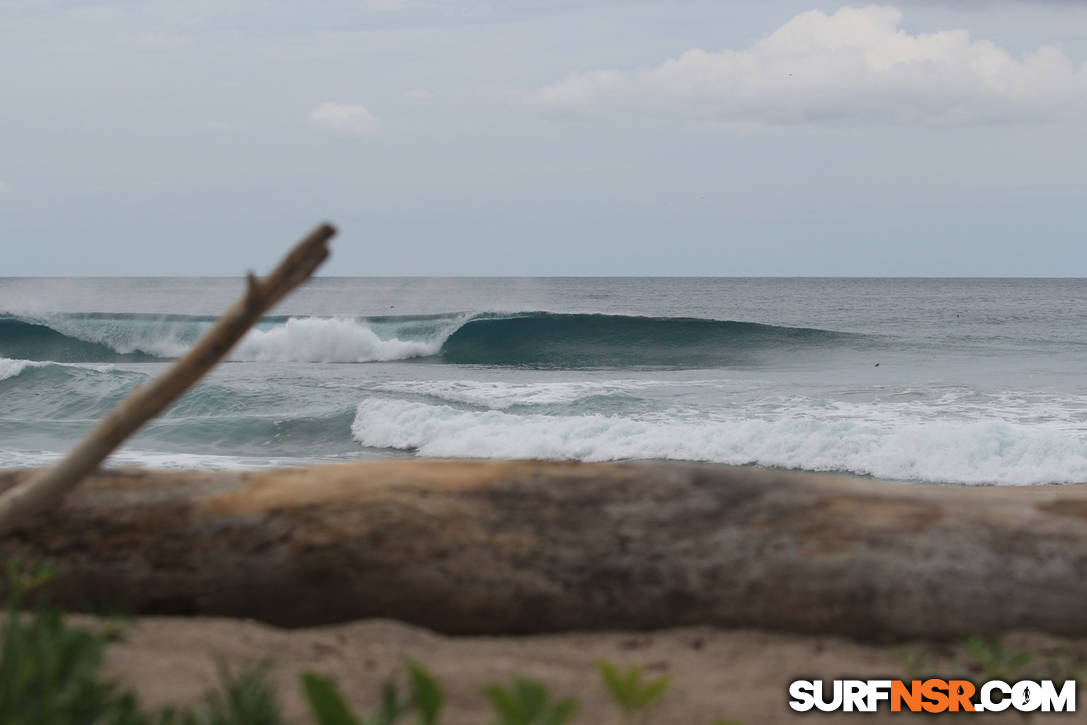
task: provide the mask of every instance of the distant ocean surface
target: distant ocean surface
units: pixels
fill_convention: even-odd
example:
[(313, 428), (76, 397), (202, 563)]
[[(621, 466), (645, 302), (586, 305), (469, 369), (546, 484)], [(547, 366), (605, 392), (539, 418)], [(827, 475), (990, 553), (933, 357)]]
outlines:
[[(1087, 481), (1087, 279), (460, 278), (320, 278), (298, 291), (250, 334), (211, 375), (115, 454), (110, 463), (183, 468), (237, 468), (400, 456), (612, 460), (664, 459), (845, 472), (895, 479), (970, 484), (1031, 484)], [(186, 349), (242, 291), (242, 280), (216, 278), (0, 279), (0, 468), (40, 465), (55, 460), (135, 385), (157, 374)]]

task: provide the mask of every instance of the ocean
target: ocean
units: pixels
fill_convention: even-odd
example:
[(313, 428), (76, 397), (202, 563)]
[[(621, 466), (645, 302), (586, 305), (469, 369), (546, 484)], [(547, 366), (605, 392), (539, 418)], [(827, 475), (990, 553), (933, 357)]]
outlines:
[[(392, 457), (577, 459), (586, 461), (681, 460), (848, 473), (898, 480), (966, 484), (1017, 485), (1087, 481), (1087, 279), (569, 278), (317, 278), (295, 293), (259, 324), (208, 377), (113, 455), (109, 464), (175, 468), (244, 468)], [(41, 465), (55, 460), (133, 387), (165, 370), (242, 291), (242, 280), (219, 278), (4, 278), (0, 280), (0, 468)]]

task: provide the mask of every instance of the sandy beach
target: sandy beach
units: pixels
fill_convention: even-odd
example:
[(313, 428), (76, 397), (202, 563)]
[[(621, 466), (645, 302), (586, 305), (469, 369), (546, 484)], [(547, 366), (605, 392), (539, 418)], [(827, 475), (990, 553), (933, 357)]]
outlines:
[[(306, 709), (299, 695), (298, 673), (309, 670), (333, 676), (360, 712), (376, 704), (381, 682), (402, 677), (405, 659), (418, 660), (439, 676), (448, 691), (448, 725), (478, 725), (494, 717), (479, 688), (487, 682), (508, 682), (513, 675), (534, 678), (547, 683), (555, 695), (577, 697), (583, 705), (578, 723), (620, 725), (616, 709), (611, 705), (594, 669), (599, 660), (644, 667), (649, 674), (674, 677), (673, 688), (652, 712), (651, 722), (709, 725), (722, 716), (746, 725), (815, 721), (832, 725), (862, 722), (890, 723), (913, 717), (899, 713), (799, 714), (788, 710), (787, 683), (795, 678), (910, 677), (904, 663), (926, 663), (929, 672), (975, 680), (979, 677), (958, 643), (905, 642), (894, 645), (872, 645), (832, 636), (805, 636), (748, 629), (685, 628), (647, 632), (574, 633), (520, 637), (449, 637), (389, 620), (372, 620), (321, 628), (282, 630), (249, 621), (201, 618), (138, 618), (126, 630), (125, 640), (111, 649), (108, 670), (132, 685), (151, 703), (192, 702), (216, 682), (215, 658), (237, 663), (273, 659), (278, 687), (292, 723), (306, 723)], [(1015, 632), (1005, 639), (1010, 647), (1032, 653), (1032, 660), (1022, 675), (1050, 676), (1047, 668), (1061, 664), (1087, 664), (1087, 638), (1064, 638)], [(1002, 714), (971, 717), (975, 723), (1023, 723), (1019, 714)], [(1047, 718), (1057, 722), (1087, 722), (1083, 712), (1077, 715), (1057, 714)]]

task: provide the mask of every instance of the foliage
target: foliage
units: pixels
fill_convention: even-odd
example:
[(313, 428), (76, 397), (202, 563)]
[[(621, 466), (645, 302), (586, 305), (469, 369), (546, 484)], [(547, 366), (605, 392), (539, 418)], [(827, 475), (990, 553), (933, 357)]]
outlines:
[(5, 566), (4, 590), (9, 602), (4, 617), (0, 650), (0, 721), (9, 725), (47, 725), (53, 723), (85, 723), (92, 725), (111, 723), (141, 723), (135, 698), (99, 675), (106, 647), (112, 634), (69, 628), (59, 613), (40, 610), (24, 613), (20, 611), (28, 596), (51, 578), (53, 571), (49, 566), (27, 567), (16, 561), (9, 561)]
[(383, 689), (381, 702), (376, 712), (366, 719), (356, 717), (336, 684), (331, 679), (312, 673), (305, 673), (302, 677), (303, 689), (317, 725), (390, 725), (411, 712), (415, 712), (418, 725), (436, 725), (444, 702), (444, 693), (436, 678), (418, 663), (409, 663), (410, 695), (403, 698), (394, 684), (387, 683)]
[(1012, 681), (1015, 675), (1030, 663), (1031, 657), (1029, 652), (1009, 646), (1002, 637), (987, 637), (973, 636), (966, 640), (963, 647), (968, 659), (966, 664), (979, 672), (988, 680), (997, 680)]
[(218, 665), (220, 688), (207, 693), (202, 706), (193, 711), (181, 713), (177, 717), (185, 725), (240, 725), (244, 723), (255, 725), (282, 725), (284, 721), (279, 700), (270, 682), (270, 665), (266, 663), (245, 668), (236, 673), (224, 662), (220, 661)]
[[(0, 594), (7, 601), (0, 633), (0, 723), (7, 725), (283, 725), (285, 721), (268, 662), (235, 670), (223, 662), (218, 663), (219, 685), (194, 706), (155, 708), (145, 706), (135, 693), (103, 675), (104, 654), (109, 644), (119, 638), (117, 628), (88, 628), (71, 626), (61, 614), (36, 604), (27, 609), (30, 596), (56, 574), (51, 565), (29, 566), (15, 560), (5, 563)], [(445, 702), (444, 690), (435, 676), (418, 663), (407, 662), (407, 692), (392, 683), (384, 684), (379, 705), (367, 716), (357, 716), (334, 680), (309, 671), (301, 676), (302, 691), (316, 725), (439, 725)], [(487, 684), (482, 691), (495, 711), (494, 725), (566, 725), (579, 711), (578, 700), (554, 698), (544, 683), (516, 677), (509, 684)], [(655, 705), (672, 685), (669, 677), (646, 678), (641, 667), (621, 668), (607, 662), (598, 666), (605, 687), (627, 720)], [(738, 725), (723, 718), (714, 725)]]
[(494, 684), (485, 687), (484, 692), (490, 700), (499, 717), (495, 725), (562, 725), (572, 719), (580, 706), (576, 700), (569, 699), (553, 702), (546, 686), (537, 681), (517, 678), (507, 687)]
[(672, 682), (670, 677), (662, 677), (654, 679), (646, 679), (643, 668), (634, 665), (624, 670), (610, 662), (599, 662), (598, 667), (601, 678), (613, 700), (622, 711), (625, 722), (632, 722), (636, 714), (644, 712), (659, 700), (671, 687)]

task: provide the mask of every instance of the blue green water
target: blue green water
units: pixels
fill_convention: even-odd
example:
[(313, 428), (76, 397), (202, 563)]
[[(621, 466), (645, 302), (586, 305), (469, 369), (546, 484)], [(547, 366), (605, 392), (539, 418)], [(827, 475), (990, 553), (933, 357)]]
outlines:
[[(175, 467), (247, 467), (390, 456), (562, 458), (588, 460), (675, 459), (846, 472), (907, 480), (1008, 484), (1087, 481), (1087, 280), (756, 279), (575, 279), (324, 278), (313, 281), (273, 312), (232, 351), (229, 360), (116, 454), (112, 463)], [(241, 290), (240, 279), (0, 279), (0, 467), (35, 465), (54, 460), (134, 385), (161, 371), (202, 333)]]

